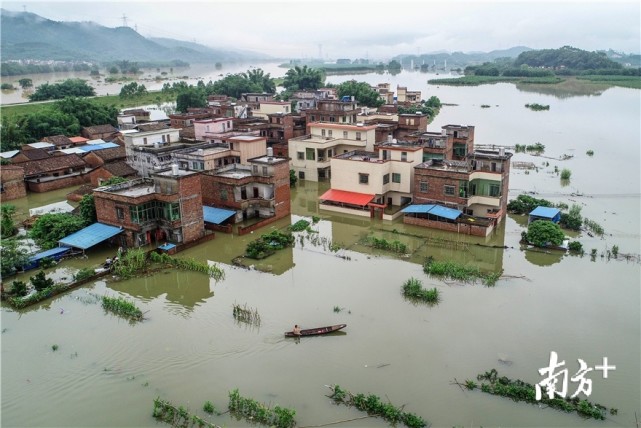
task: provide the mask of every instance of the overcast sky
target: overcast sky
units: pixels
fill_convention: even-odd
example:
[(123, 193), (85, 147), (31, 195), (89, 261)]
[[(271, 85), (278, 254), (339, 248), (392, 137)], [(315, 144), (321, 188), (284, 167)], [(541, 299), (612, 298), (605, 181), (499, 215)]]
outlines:
[(591, 51), (611, 48), (628, 53), (639, 53), (641, 49), (641, 1), (525, 1), (391, 0), (387, 1), (357, 0), (295, 0), (290, 1), (244, 0), (175, 1), (157, 0), (95, 1), (38, 1), (24, 0), (19, 2), (1, 1), (2, 8), (15, 11), (25, 10), (56, 21), (92, 21), (108, 27), (123, 26), (123, 14), (129, 27), (136, 28), (143, 36), (158, 36), (198, 42), (213, 47), (236, 48), (262, 52), (277, 57), (302, 57), (386, 59), (398, 54), (416, 54), (440, 51), (488, 51), (522, 45), (535, 49), (556, 48), (567, 45)]

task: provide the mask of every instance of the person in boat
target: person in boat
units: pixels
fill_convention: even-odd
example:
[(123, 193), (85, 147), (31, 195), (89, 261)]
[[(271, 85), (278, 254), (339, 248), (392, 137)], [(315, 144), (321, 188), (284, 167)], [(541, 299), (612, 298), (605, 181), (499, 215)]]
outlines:
[(301, 328), (297, 325), (295, 325), (293, 329), (293, 334), (297, 336), (300, 336), (301, 334)]
[(112, 259), (108, 257), (105, 261), (103, 268), (107, 269), (110, 268), (113, 262), (113, 260)]

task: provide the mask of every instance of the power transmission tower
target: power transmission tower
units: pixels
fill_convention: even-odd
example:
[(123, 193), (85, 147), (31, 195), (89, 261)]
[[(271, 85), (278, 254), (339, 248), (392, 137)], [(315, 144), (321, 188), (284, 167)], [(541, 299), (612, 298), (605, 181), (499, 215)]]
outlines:
[(125, 14), (124, 13), (122, 17), (123, 23), (123, 27), (127, 27), (127, 18)]

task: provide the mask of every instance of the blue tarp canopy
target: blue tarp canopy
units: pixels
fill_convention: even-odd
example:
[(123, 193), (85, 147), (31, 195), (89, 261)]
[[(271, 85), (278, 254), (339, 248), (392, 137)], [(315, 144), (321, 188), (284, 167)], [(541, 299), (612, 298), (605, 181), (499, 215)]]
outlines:
[(534, 217), (544, 218), (552, 220), (560, 213), (560, 209), (549, 207), (539, 206), (529, 213), (530, 216), (536, 216)]
[(86, 152), (111, 148), (119, 147), (116, 143), (107, 142), (103, 144), (97, 144), (85, 145), (77, 148), (83, 151)]
[(166, 251), (170, 250), (176, 247), (176, 245), (171, 243), (165, 243), (165, 244), (158, 247), (158, 249), (160, 249)]
[(411, 205), (403, 209), (402, 212), (408, 214), (428, 214), (437, 216), (451, 220), (457, 219), (463, 213), (459, 210), (455, 209), (433, 204), (414, 204), (416, 205)]
[(38, 261), (46, 257), (55, 258), (64, 254), (71, 250), (71, 248), (63, 246), (64, 247), (59, 247), (48, 250), (38, 253), (34, 255), (29, 258), (29, 262), (33, 262)]
[(93, 224), (58, 241), (60, 245), (83, 249), (84, 250), (104, 241), (122, 232), (121, 228), (104, 224), (99, 222)]
[(203, 213), (204, 221), (208, 223), (220, 224), (227, 219), (237, 213), (235, 211), (218, 208), (206, 206), (203, 206)]

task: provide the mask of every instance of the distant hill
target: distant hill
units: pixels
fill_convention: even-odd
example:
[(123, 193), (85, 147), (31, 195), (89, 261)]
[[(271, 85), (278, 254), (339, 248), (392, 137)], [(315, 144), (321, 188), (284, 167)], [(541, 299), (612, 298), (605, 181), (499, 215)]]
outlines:
[(567, 68), (575, 70), (602, 69), (613, 69), (622, 68), (621, 64), (610, 59), (605, 52), (591, 52), (568, 46), (564, 46), (558, 49), (550, 49), (534, 50), (521, 53), (514, 62), (514, 67), (519, 67), (525, 65), (532, 67), (561, 68)]
[(92, 22), (60, 22), (47, 19), (35, 14), (26, 12), (14, 12), (0, 9), (1, 17), (0, 21), (2, 60), (45, 60), (107, 62), (122, 60), (145, 62), (168, 62), (172, 60), (179, 60), (193, 63), (231, 60), (238, 61), (253, 59), (268, 59), (269, 57), (260, 53), (216, 49), (195, 43), (163, 38), (146, 38), (129, 27), (108, 28)]
[(426, 65), (442, 69), (447, 62), (447, 68), (465, 67), (471, 65), (481, 64), (485, 62), (491, 62), (499, 58), (515, 58), (522, 53), (533, 49), (522, 46), (518, 46), (503, 50), (495, 50), (488, 52), (445, 52), (441, 51), (416, 55), (398, 55), (393, 58), (405, 66), (409, 66), (412, 60), (415, 66)]

